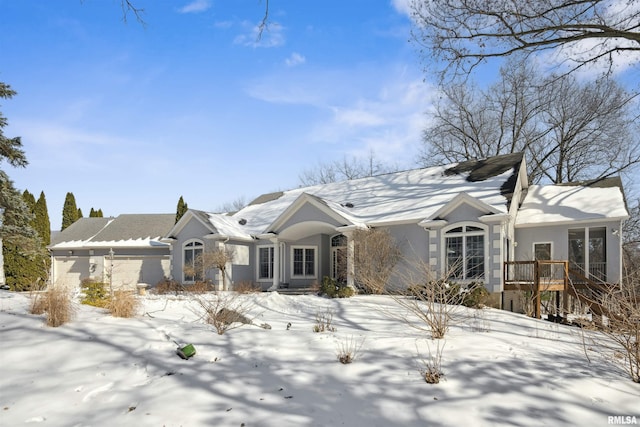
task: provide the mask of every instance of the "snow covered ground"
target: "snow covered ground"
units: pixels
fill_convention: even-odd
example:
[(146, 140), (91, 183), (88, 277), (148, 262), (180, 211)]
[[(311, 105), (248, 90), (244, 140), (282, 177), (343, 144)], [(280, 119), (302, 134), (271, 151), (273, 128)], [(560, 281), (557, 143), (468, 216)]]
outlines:
[[(594, 352), (586, 359), (579, 330), (498, 310), (467, 311), (463, 321), (449, 330), (442, 359), (446, 380), (436, 385), (427, 384), (420, 375), (422, 361), (436, 345), (427, 335), (384, 313), (389, 310), (400, 313), (395, 301), (385, 296), (357, 296), (349, 299), (331, 300), (314, 296), (287, 296), (272, 292), (242, 296), (252, 303), (251, 315), (257, 323), (270, 323), (272, 330), (249, 325), (219, 335), (199, 318), (197, 305), (190, 297), (142, 296), (144, 314), (132, 319), (113, 318), (101, 309), (78, 305), (74, 321), (57, 328), (45, 327), (43, 317), (28, 314), (29, 297), (0, 290), (0, 426), (31, 424), (57, 426), (404, 426), (565, 425), (608, 426), (610, 416), (635, 416), (640, 423), (640, 387)], [(337, 347), (350, 340), (363, 345), (354, 364), (341, 365), (336, 358)], [(335, 332), (313, 333), (316, 313), (333, 312)], [(194, 345), (198, 353), (187, 361), (176, 356), (177, 343)]]

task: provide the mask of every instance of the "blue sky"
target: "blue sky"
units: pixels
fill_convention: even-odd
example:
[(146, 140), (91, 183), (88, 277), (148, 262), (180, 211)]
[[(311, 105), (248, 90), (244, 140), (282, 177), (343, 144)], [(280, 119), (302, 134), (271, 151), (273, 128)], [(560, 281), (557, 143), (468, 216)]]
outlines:
[(45, 191), (53, 228), (60, 227), (62, 206), (66, 192), (72, 192), (86, 217), (91, 207), (103, 209), (104, 214), (174, 212), (181, 194), (192, 209), (213, 210), (242, 196), (248, 201), (262, 193), (297, 187), (300, 173), (322, 162), (372, 153), (390, 163), (412, 167), (426, 121), (425, 112), (435, 91), (425, 79), (415, 46), (410, 41), (410, 21), (403, 2), (359, 0), (310, 2), (282, 0), (270, 1), (270, 25), (258, 42), (255, 28), (263, 16), (265, 3), (257, 0), (159, 0), (134, 0), (134, 4), (145, 9), (145, 28), (132, 17), (124, 24), (119, 0), (0, 0), (0, 80), (10, 84), (18, 95), (0, 106), (9, 121), (6, 136), (21, 136), (30, 165), (24, 170), (6, 168), (17, 188), (38, 194)]
[[(144, 11), (145, 27), (132, 17), (124, 24), (119, 0), (0, 0), (0, 81), (10, 84), (19, 95), (0, 104), (0, 109), (10, 122), (4, 134), (21, 137), (30, 164), (24, 170), (4, 166), (18, 189), (45, 193), (53, 229), (60, 228), (65, 193), (72, 192), (86, 217), (92, 207), (114, 217), (122, 213), (173, 213), (181, 195), (191, 208), (213, 211), (242, 197), (247, 202), (262, 193), (298, 187), (300, 173), (323, 162), (373, 155), (378, 159), (401, 168), (414, 168), (422, 132), (428, 124), (428, 112), (439, 92), (423, 70), (425, 64), (411, 40), (408, 0), (363, 0), (335, 1), (270, 0), (269, 27), (258, 41), (256, 29), (265, 12), (265, 0), (131, 0)], [(638, 89), (637, 69), (622, 67), (621, 77), (631, 88)], [(484, 67), (473, 78), (482, 84), (497, 76), (496, 65)], [(541, 56), (549, 65), (559, 59)]]

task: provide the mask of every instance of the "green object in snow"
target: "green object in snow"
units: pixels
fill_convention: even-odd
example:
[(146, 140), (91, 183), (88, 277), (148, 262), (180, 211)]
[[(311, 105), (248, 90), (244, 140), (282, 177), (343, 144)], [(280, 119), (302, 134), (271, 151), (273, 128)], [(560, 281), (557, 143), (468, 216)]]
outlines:
[(184, 359), (188, 359), (195, 355), (196, 353), (195, 347), (191, 344), (187, 344), (186, 346), (180, 347), (177, 349), (177, 353), (180, 357)]

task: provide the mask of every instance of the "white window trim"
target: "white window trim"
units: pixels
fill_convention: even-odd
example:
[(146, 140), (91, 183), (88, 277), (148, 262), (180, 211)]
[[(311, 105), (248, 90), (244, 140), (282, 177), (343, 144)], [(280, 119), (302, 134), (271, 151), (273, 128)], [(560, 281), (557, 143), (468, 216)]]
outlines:
[[(447, 267), (446, 238), (449, 237), (474, 236), (482, 235), (484, 238), (484, 273), (482, 278), (468, 279), (464, 279), (452, 278), (451, 280), (456, 282), (467, 283), (482, 281), (486, 284), (490, 279), (490, 266), (488, 261), (490, 252), (489, 247), (489, 229), (487, 225), (481, 223), (470, 221), (462, 221), (447, 226), (442, 229), (440, 234), (441, 236), (440, 241), (441, 249), (440, 253), (441, 259), (441, 272), (445, 278), (448, 274)], [(448, 231), (459, 227), (465, 227), (467, 226), (473, 226), (481, 229), (481, 231), (462, 232), (458, 232), (447, 234)]]
[(536, 245), (550, 244), (550, 260), (553, 260), (554, 248), (554, 243), (551, 241), (537, 241), (532, 243), (532, 252), (534, 260), (535, 258), (536, 251), (535, 250)]
[[(187, 284), (193, 284), (197, 281), (193, 280), (186, 280), (184, 269), (185, 265), (185, 252), (187, 245), (193, 243), (197, 243), (201, 246), (197, 246), (199, 249), (200, 247), (204, 254), (205, 247), (205, 243), (201, 240), (196, 238), (192, 238), (183, 242), (182, 247), (182, 283)], [(201, 273), (204, 279), (204, 272)], [(196, 248), (195, 245), (192, 250)]]
[[(313, 279), (317, 278), (318, 264), (318, 247), (310, 245), (298, 245), (290, 247), (290, 277), (293, 279)], [(306, 249), (314, 249), (314, 270), (313, 275), (294, 275), (294, 249), (301, 249), (305, 250), (304, 254), (306, 255)], [(305, 262), (305, 260), (302, 261)]]
[[(260, 245), (256, 246), (256, 280), (259, 282), (273, 282), (273, 275), (275, 267), (272, 262), (271, 269), (271, 277), (266, 277), (260, 278), (260, 250), (266, 248), (271, 248), (274, 252), (275, 248), (273, 244), (269, 245)], [(274, 254), (274, 263), (275, 261), (275, 253)]]

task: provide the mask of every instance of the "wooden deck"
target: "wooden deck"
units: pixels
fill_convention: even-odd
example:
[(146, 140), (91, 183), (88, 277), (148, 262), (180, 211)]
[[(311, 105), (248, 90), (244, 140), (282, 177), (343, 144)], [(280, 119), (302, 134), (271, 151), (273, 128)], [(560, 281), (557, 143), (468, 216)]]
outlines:
[(569, 261), (563, 260), (557, 261), (538, 260), (534, 261), (513, 261), (504, 263), (504, 291), (529, 291), (534, 293), (534, 317), (541, 318), (541, 293), (548, 291), (563, 292), (563, 313), (568, 313), (568, 295), (576, 298), (587, 305), (595, 315), (606, 315), (605, 311), (599, 302), (599, 296), (610, 290), (613, 285), (602, 282), (598, 282), (585, 276), (582, 272), (569, 268)]

